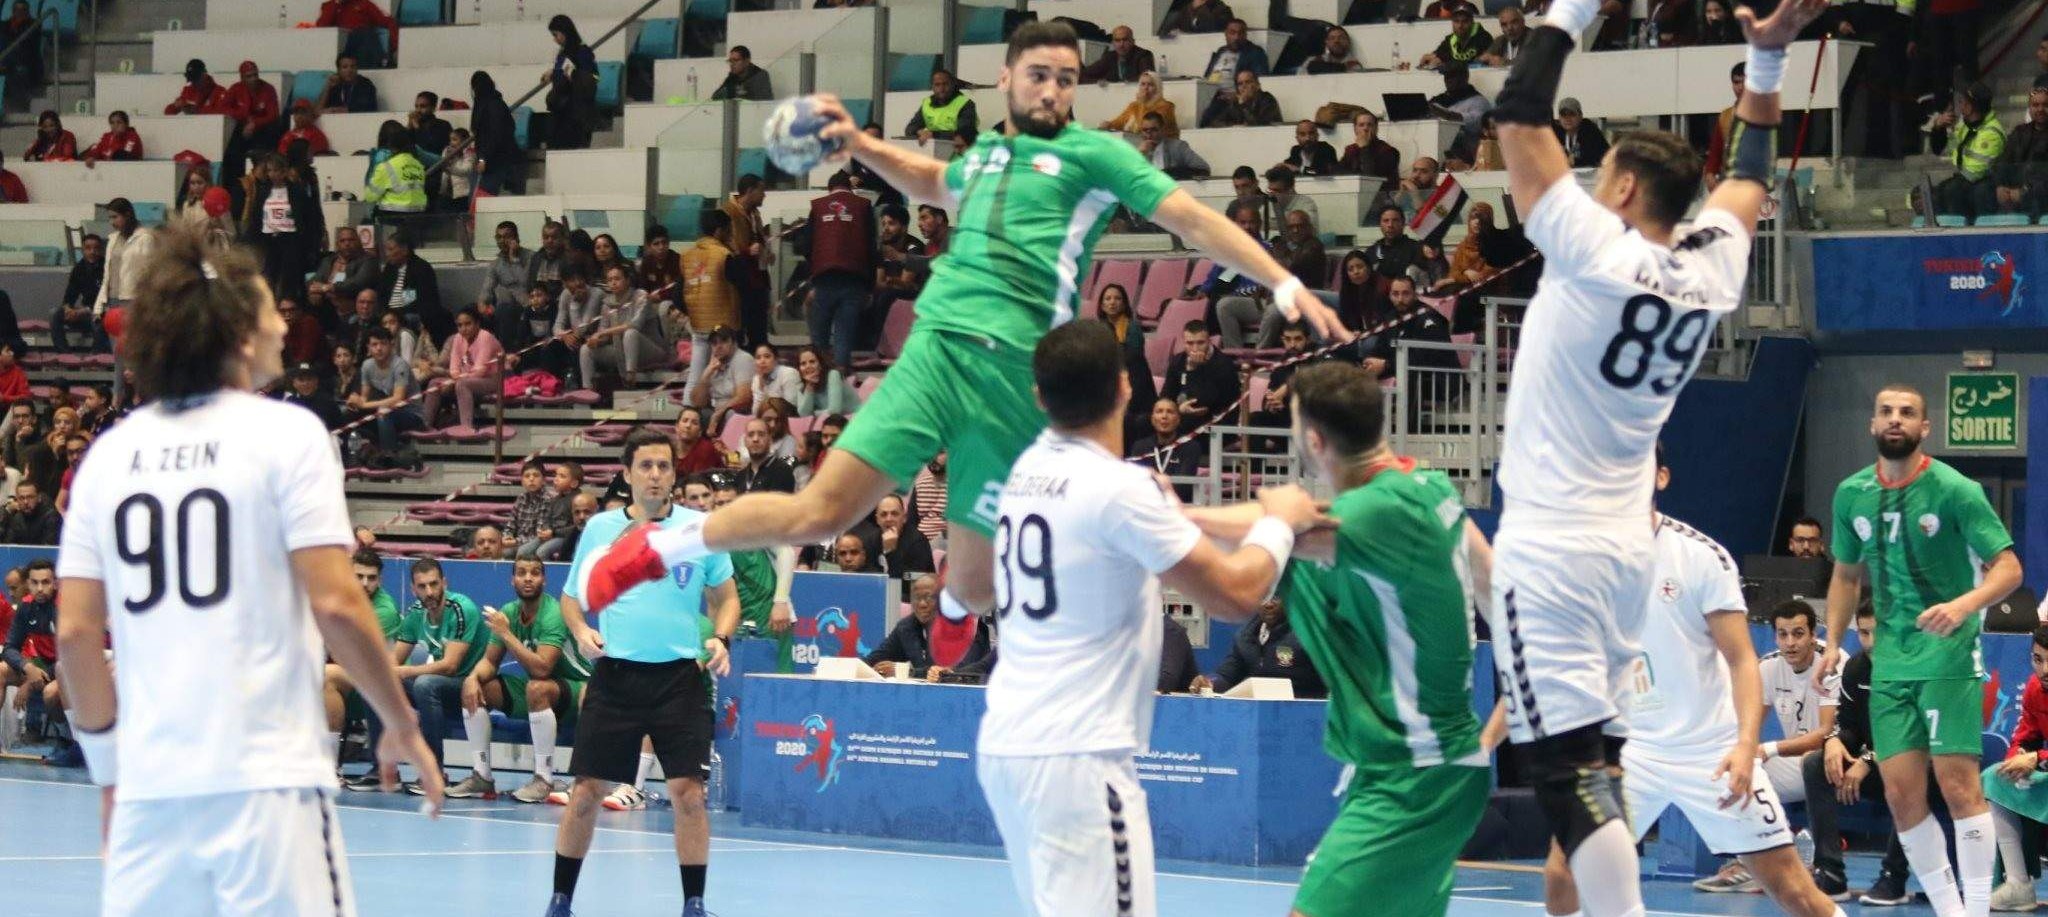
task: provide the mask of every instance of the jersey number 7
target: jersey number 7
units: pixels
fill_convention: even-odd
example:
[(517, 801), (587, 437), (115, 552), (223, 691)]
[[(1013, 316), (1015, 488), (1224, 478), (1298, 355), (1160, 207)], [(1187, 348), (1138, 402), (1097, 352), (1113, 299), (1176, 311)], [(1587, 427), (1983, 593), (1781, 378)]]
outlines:
[[(189, 607), (203, 610), (225, 600), (230, 586), (230, 514), (226, 497), (217, 490), (203, 487), (184, 496), (174, 514), (179, 598)], [(136, 493), (123, 500), (115, 510), (114, 523), (117, 552), (124, 563), (148, 568), (148, 592), (139, 598), (124, 598), (124, 605), (130, 613), (141, 614), (151, 610), (165, 598), (170, 570), (166, 549), (165, 513), (163, 504), (154, 494)], [(195, 554), (203, 558), (210, 553), (214, 568), (209, 592), (195, 592), (191, 567)], [(210, 510), (212, 543), (195, 548), (193, 518), (202, 504)], [(137, 545), (138, 528), (145, 532), (143, 543)]]
[(1693, 370), (1695, 359), (1705, 341), (1710, 315), (1704, 310), (1690, 310), (1673, 320), (1673, 310), (1663, 298), (1648, 293), (1629, 298), (1621, 314), (1621, 328), (1606, 348), (1599, 366), (1602, 377), (1614, 387), (1633, 390), (1650, 377), (1654, 358), (1660, 349), (1676, 365), (1666, 374), (1649, 381), (1653, 393), (1664, 395), (1683, 385)]

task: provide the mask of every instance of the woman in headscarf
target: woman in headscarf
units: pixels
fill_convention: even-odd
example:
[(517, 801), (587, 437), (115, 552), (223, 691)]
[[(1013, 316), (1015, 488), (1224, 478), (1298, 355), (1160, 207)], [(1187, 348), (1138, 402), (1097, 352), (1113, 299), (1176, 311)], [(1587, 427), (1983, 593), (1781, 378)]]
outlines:
[(549, 86), (546, 102), (550, 113), (549, 149), (583, 149), (589, 146), (596, 105), (597, 72), (594, 54), (582, 39), (572, 19), (558, 13), (549, 22), (547, 27), (558, 47), (558, 52), (550, 70), (542, 80)]
[(523, 156), (517, 140), (516, 124), (507, 103), (487, 71), (477, 70), (472, 75), (470, 82), (472, 97), (471, 125), (477, 157), (477, 189), (490, 196), (503, 193), (508, 183), (514, 180)]

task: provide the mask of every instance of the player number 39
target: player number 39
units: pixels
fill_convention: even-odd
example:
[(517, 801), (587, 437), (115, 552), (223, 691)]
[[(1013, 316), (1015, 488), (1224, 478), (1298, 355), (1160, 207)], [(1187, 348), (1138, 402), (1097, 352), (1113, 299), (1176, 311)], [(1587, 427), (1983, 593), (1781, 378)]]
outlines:
[[(1053, 549), (1050, 527), (1043, 517), (1034, 514), (1017, 521), (1006, 515), (998, 521), (995, 545), (999, 570), (997, 585), (997, 606), (999, 618), (1008, 616), (1014, 605), (1034, 620), (1046, 618), (1058, 609), (1058, 597), (1051, 554)], [(1038, 594), (1035, 602), (1020, 594), (1020, 588), (1035, 588)]]

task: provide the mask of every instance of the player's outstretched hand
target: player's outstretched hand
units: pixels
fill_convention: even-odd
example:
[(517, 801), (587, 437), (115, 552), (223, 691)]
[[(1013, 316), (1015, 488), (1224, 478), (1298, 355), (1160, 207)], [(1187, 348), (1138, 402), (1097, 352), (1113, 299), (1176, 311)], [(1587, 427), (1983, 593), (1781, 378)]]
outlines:
[(1761, 49), (1782, 49), (1794, 40), (1800, 32), (1817, 19), (1828, 7), (1828, 0), (1783, 0), (1769, 18), (1759, 19), (1751, 7), (1745, 5), (1737, 8), (1735, 14), (1748, 44)]
[(773, 603), (769, 620), (769, 628), (772, 633), (779, 635), (787, 633), (792, 629), (794, 620), (792, 603), (787, 600), (778, 600)]
[(1305, 320), (1315, 332), (1318, 338), (1326, 343), (1348, 343), (1356, 336), (1345, 327), (1335, 312), (1312, 292), (1304, 288), (1296, 291), (1293, 298), (1293, 305), (1301, 319)]
[(1945, 637), (1955, 632), (1966, 618), (1976, 612), (1951, 602), (1938, 604), (1930, 607), (1917, 617), (1916, 623), (1919, 629), (1934, 636)]
[(724, 642), (714, 637), (705, 641), (705, 652), (704, 667), (715, 676), (727, 676), (730, 671), (730, 659)]
[(398, 763), (412, 763), (419, 775), (418, 782), (424, 795), (423, 812), (431, 817), (438, 817), (441, 812), (444, 796), (445, 783), (441, 767), (423, 737), (416, 723), (387, 724), (378, 744), (377, 757), (382, 788), (387, 793), (398, 791)]
[(837, 139), (844, 141), (837, 150), (824, 158), (825, 162), (838, 162), (846, 159), (860, 139), (866, 136), (860, 124), (849, 113), (837, 95), (828, 93), (820, 93), (812, 96), (813, 112), (820, 117), (827, 119), (829, 123), (818, 132), (819, 139), (827, 141)]
[(1726, 777), (1727, 793), (1720, 798), (1718, 807), (1725, 810), (1733, 806), (1739, 809), (1747, 809), (1752, 799), (1752, 779), (1755, 769), (1756, 751), (1754, 746), (1739, 742), (1720, 762), (1710, 779), (1717, 782)]
[(577, 633), (576, 637), (579, 648), (587, 659), (593, 659), (604, 654), (605, 641), (601, 633), (595, 628), (585, 628)]
[(1288, 523), (1297, 535), (1309, 531), (1317, 526), (1324, 517), (1306, 490), (1297, 485), (1262, 488), (1258, 494), (1258, 501), (1265, 514), (1279, 518)]
[(1814, 686), (1818, 689), (1824, 689), (1828, 678), (1837, 668), (1840, 662), (1840, 651), (1838, 647), (1832, 646), (1823, 646), (1820, 651), (1811, 678)]

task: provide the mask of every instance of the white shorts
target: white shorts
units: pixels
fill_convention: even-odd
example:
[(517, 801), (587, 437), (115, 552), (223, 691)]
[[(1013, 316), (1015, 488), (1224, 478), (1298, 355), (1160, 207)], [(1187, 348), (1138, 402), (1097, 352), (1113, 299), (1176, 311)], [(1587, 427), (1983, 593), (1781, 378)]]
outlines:
[(339, 827), (330, 795), (314, 789), (277, 789), (172, 799), (128, 801), (117, 804), (110, 831), (103, 887), (104, 917), (354, 917), (355, 904)]
[(1780, 756), (1769, 758), (1761, 763), (1778, 798), (1785, 803), (1803, 803), (1806, 799), (1803, 766), (1803, 756)]
[(1752, 797), (1745, 808), (1737, 804), (1722, 810), (1719, 802), (1726, 793), (1725, 776), (1721, 782), (1711, 778), (1719, 759), (1691, 758), (1680, 760), (1654, 757), (1632, 742), (1622, 750), (1624, 800), (1635, 836), (1639, 842), (1669, 807), (1676, 806), (1713, 853), (1721, 855), (1741, 855), (1761, 852), (1793, 844), (1793, 837), (1785, 810), (1761, 762), (1752, 766)]
[(977, 763), (978, 777), (1002, 837), (1019, 895), (1031, 917), (1095, 917), (1156, 917), (1156, 904), (1152, 836), (1146, 799), (1128, 752), (1034, 757), (980, 756)]
[(1631, 664), (1642, 654), (1638, 643), (1654, 561), (1653, 544), (1647, 520), (1638, 530), (1561, 535), (1534, 525), (1511, 526), (1504, 520), (1493, 546), (1491, 627), (1496, 663), (1508, 709), (1511, 741), (1524, 743), (1601, 722), (1607, 735), (1627, 735), (1621, 713), (1628, 708)]

